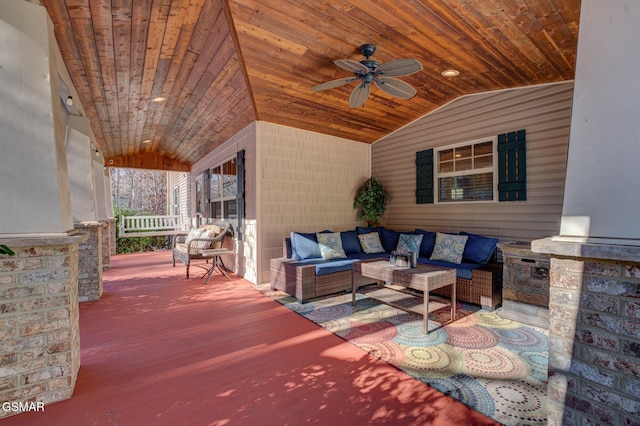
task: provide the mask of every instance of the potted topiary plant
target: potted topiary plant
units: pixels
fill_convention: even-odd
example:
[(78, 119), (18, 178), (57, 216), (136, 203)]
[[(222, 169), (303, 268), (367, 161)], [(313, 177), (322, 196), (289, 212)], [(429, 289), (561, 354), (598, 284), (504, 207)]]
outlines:
[(366, 220), (367, 226), (372, 227), (381, 223), (382, 217), (386, 210), (387, 202), (391, 200), (391, 196), (384, 188), (378, 178), (372, 177), (365, 181), (357, 191), (353, 204), (353, 208), (357, 210), (357, 220)]

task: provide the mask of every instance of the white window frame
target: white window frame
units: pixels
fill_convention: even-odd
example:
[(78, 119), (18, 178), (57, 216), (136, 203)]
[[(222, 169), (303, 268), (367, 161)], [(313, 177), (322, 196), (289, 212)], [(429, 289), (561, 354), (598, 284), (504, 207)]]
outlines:
[[(434, 148), (433, 172), (434, 172), (434, 204), (450, 205), (465, 204), (471, 203), (478, 204), (497, 203), (499, 198), (498, 191), (498, 167), (497, 144), (498, 140), (497, 136), (491, 136), (468, 141), (462, 142), (441, 147)], [(466, 176), (485, 173), (493, 172), (492, 192), (493, 196), (491, 200), (466, 200), (456, 201), (452, 200), (440, 201), (440, 178)], [(492, 142), (492, 166), (476, 169), (440, 173), (440, 153), (452, 149), (469, 146), (485, 142)]]
[[(210, 167), (209, 168), (209, 175), (206, 189), (207, 191), (207, 196), (208, 208), (207, 210), (210, 220), (221, 220), (230, 221), (234, 223), (238, 221), (237, 212), (236, 217), (230, 218), (226, 217), (225, 212), (225, 204), (229, 201), (237, 201), (237, 184), (238, 186), (237, 177), (237, 160), (235, 156), (232, 156)], [(219, 198), (212, 198), (210, 185), (213, 172), (216, 168), (220, 168), (222, 176), (224, 171), (223, 168), (224, 164), (232, 161), (236, 162), (236, 190), (233, 194), (226, 196), (224, 194), (224, 188), (221, 186), (222, 196)], [(221, 217), (213, 217), (213, 202), (221, 202)], [(236, 213), (237, 211), (237, 204), (236, 206)]]

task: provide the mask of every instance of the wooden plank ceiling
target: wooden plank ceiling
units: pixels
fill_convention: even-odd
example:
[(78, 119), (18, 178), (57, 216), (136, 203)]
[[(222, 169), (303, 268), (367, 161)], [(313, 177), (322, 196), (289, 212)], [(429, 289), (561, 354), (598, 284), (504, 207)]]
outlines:
[[(260, 120), (371, 143), (461, 95), (573, 79), (581, 0), (134, 0), (41, 0), (53, 22), (60, 50), (107, 165), (183, 171), (253, 121)], [(378, 48), (372, 59), (382, 63), (401, 58), (415, 58), (423, 64), (424, 71), (400, 78), (417, 89), (417, 95), (409, 100), (393, 98), (374, 87), (363, 108), (350, 109), (347, 100), (356, 83), (315, 93), (310, 88), (325, 81), (352, 76), (334, 64), (333, 59), (363, 60), (358, 46), (371, 42)], [(455, 68), (461, 74), (453, 78), (442, 77), (441, 71)], [(153, 103), (152, 99), (160, 96), (167, 100)]]

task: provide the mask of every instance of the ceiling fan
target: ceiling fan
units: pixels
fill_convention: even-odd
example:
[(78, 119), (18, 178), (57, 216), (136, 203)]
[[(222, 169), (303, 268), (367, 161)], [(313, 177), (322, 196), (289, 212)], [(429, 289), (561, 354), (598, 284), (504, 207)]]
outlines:
[(340, 67), (353, 73), (354, 77), (343, 78), (331, 81), (315, 86), (311, 90), (315, 92), (335, 88), (359, 80), (360, 84), (352, 91), (349, 100), (349, 107), (354, 108), (362, 106), (368, 97), (371, 89), (370, 85), (373, 81), (379, 89), (393, 96), (405, 99), (411, 99), (417, 92), (412, 86), (394, 77), (410, 75), (423, 69), (422, 64), (415, 59), (401, 59), (382, 64), (374, 60), (368, 59), (376, 52), (376, 47), (372, 44), (363, 44), (360, 48), (360, 52), (366, 59), (359, 62), (348, 59), (338, 59), (333, 62)]

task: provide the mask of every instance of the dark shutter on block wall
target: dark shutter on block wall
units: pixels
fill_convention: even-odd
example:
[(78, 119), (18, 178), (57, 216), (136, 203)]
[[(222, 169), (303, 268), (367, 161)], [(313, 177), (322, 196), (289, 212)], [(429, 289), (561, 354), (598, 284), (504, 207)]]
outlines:
[(434, 181), (433, 158), (433, 149), (427, 150), (416, 152), (416, 204), (430, 204), (434, 203)]
[(526, 200), (526, 130), (520, 130), (518, 131), (498, 135), (498, 183), (499, 201), (519, 201)]
[(238, 222), (237, 228), (235, 231), (237, 240), (243, 240), (244, 232), (244, 227), (245, 205), (244, 199), (245, 187), (245, 163), (244, 158), (245, 150), (237, 151), (236, 160), (237, 186), (236, 202)]

